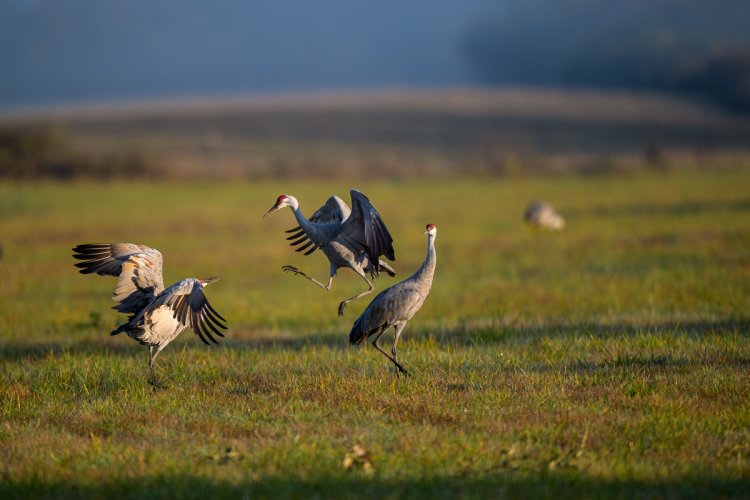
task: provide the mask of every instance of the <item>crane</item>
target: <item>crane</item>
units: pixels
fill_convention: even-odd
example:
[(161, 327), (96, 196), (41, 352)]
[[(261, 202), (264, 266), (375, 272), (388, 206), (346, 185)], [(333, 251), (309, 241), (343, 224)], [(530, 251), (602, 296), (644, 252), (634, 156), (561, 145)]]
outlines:
[(330, 290), (337, 268), (348, 267), (365, 280), (368, 289), (341, 302), (338, 308), (338, 315), (342, 317), (344, 309), (348, 303), (372, 292), (375, 287), (365, 274), (369, 272), (372, 278), (377, 277), (381, 269), (391, 276), (396, 276), (395, 270), (379, 257), (384, 256), (391, 261), (395, 260), (392, 237), (378, 212), (365, 195), (354, 188), (350, 192), (352, 205), (351, 210), (339, 196), (331, 196), (321, 208), (317, 210), (309, 220), (302, 214), (296, 197), (284, 194), (280, 195), (273, 206), (264, 214), (264, 218), (285, 207), (290, 207), (299, 225), (285, 232), (291, 235), (286, 238), (292, 246), (302, 245), (295, 250), (309, 255), (320, 248), (329, 260), (329, 279), (326, 285), (292, 265), (286, 265), (281, 268), (285, 271), (302, 276), (326, 291)]
[(73, 248), (74, 258), (83, 261), (75, 264), (82, 274), (98, 274), (118, 277), (112, 298), (117, 304), (112, 308), (129, 316), (127, 321), (116, 328), (110, 335), (116, 335), (123, 332), (149, 349), (150, 384), (156, 387), (163, 387), (154, 377), (154, 364), (159, 353), (186, 328), (191, 327), (205, 344), (218, 343), (211, 333), (223, 337), (220, 329), (226, 330), (225, 319), (217, 313), (207, 300), (203, 288), (218, 280), (216, 276), (204, 279), (189, 278), (181, 280), (165, 289), (162, 274), (163, 257), (159, 251), (144, 245), (125, 243), (96, 243), (79, 245)]
[[(408, 321), (419, 311), (429, 293), (432, 283), (436, 265), (435, 241), (437, 230), (435, 224), (427, 224), (425, 232), (427, 236), (427, 254), (423, 263), (416, 273), (407, 279), (386, 289), (376, 296), (355, 322), (349, 335), (350, 345), (361, 344), (370, 336), (376, 335), (371, 345), (393, 362), (397, 369), (397, 373), (409, 374), (397, 360), (397, 344), (401, 334)], [(379, 346), (379, 340), (383, 333), (391, 327), (395, 329), (394, 340), (390, 356)]]
[(548, 202), (542, 201), (532, 201), (527, 207), (524, 213), (524, 221), (533, 227), (559, 231), (563, 229), (565, 225), (565, 221), (554, 209)]

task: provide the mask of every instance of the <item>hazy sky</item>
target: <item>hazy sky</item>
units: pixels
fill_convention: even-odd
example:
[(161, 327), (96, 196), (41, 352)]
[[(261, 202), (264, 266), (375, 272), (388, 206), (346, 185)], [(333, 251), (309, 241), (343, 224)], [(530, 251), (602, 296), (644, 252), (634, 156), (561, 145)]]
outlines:
[(661, 88), (671, 85), (672, 71), (685, 73), (683, 80), (725, 51), (742, 51), (750, 59), (750, 0), (369, 0), (0, 0), (0, 106), (80, 101), (149, 98), (236, 93), (396, 87), (442, 87), (483, 84), (573, 84)]
[(5, 74), (0, 80), (0, 105), (182, 94), (396, 86), (443, 86), (474, 82), (474, 75), (461, 49), (461, 40), (471, 25), (477, 23), (495, 2), (484, 0), (438, 1), (434, 0), (323, 1), (295, 0), (125, 0), (0, 0), (0, 66)]

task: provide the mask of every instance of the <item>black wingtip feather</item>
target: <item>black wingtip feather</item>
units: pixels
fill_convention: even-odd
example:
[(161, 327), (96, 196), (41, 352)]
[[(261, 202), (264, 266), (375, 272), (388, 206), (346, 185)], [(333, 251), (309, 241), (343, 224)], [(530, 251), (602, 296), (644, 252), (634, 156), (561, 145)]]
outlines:
[(226, 325), (222, 324), (222, 321), (217, 318), (212, 311), (207, 308), (205, 309), (204, 310), (206, 315), (211, 319), (212, 323), (213, 323), (219, 327), (226, 330), (228, 328)]
[(210, 346), (210, 344), (203, 336), (200, 330), (196, 327), (194, 329), (197, 334), (202, 342), (205, 344)]
[(209, 340), (215, 344), (219, 344), (218, 343), (215, 338), (213, 338), (203, 322), (203, 319), (201, 315), (196, 313), (194, 316), (194, 322), (193, 320), (194, 328), (202, 332)]
[(309, 241), (307, 235), (304, 235), (297, 240), (292, 242), (290, 242), (290, 246), (295, 246), (307, 240)]
[(208, 314), (204, 314), (204, 323), (216, 334), (221, 337), (224, 337), (224, 334), (219, 331), (214, 324), (210, 321), (210, 317)]
[(227, 320), (222, 317), (211, 305), (207, 300), (206, 305), (206, 307), (216, 316), (224, 322), (227, 322)]
[(297, 232), (287, 237), (286, 236), (286, 240), (292, 240), (298, 238), (303, 235), (305, 234), (304, 231), (301, 230)]
[(297, 252), (302, 252), (304, 251), (314, 243), (312, 241), (308, 241), (306, 244), (300, 247), (295, 250)]

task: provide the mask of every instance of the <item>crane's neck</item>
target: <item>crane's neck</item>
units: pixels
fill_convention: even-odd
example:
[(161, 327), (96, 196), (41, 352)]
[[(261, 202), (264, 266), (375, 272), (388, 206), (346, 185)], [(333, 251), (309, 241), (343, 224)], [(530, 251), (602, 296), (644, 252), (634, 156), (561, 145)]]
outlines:
[(296, 219), (301, 228), (309, 235), (314, 232), (314, 223), (310, 222), (303, 214), (296, 199), (290, 197), (291, 201), (290, 207), (293, 212)]
[(431, 286), (436, 266), (435, 236), (431, 234), (428, 234), (427, 249), (427, 254), (425, 260), (413, 277), (417, 281), (423, 286), (429, 289)]

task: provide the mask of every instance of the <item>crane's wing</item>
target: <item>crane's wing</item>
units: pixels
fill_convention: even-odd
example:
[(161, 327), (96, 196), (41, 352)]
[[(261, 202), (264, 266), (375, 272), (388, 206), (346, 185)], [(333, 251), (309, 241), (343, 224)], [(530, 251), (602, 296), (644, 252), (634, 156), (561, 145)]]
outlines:
[(366, 196), (357, 190), (351, 189), (352, 209), (350, 217), (345, 222), (346, 226), (341, 233), (355, 250), (361, 251), (366, 253), (376, 273), (379, 271), (379, 257), (383, 255), (390, 260), (395, 260), (395, 253), (392, 245), (393, 240), (384, 222), (375, 208)]
[(172, 287), (165, 293), (169, 294), (162, 301), (158, 300), (148, 307), (147, 313), (163, 305), (171, 309), (176, 319), (186, 327), (191, 327), (194, 331), (205, 344), (210, 345), (208, 340), (218, 345), (217, 340), (212, 336), (211, 332), (223, 338), (224, 336), (218, 328), (226, 330), (225, 320), (209, 303), (204, 293), (203, 288), (197, 279), (185, 279)]
[(101, 243), (97, 244), (82, 244), (73, 248), (74, 258), (83, 261), (75, 264), (81, 274), (92, 274), (116, 276), (118, 280), (113, 293), (113, 300), (119, 303), (113, 308), (122, 313), (136, 314), (149, 304), (156, 296), (164, 290), (162, 271), (163, 258), (160, 252), (147, 246), (128, 243)]
[[(309, 220), (314, 223), (325, 224), (342, 223), (349, 217), (351, 210), (347, 204), (342, 199), (334, 195), (327, 200), (325, 204), (316, 211)], [(286, 233), (291, 233), (287, 240), (295, 240), (290, 242), (290, 246), (303, 245), (295, 250), (301, 252), (312, 246), (304, 255), (308, 255), (312, 253), (318, 248), (309, 238), (301, 227), (298, 226), (286, 231)]]

